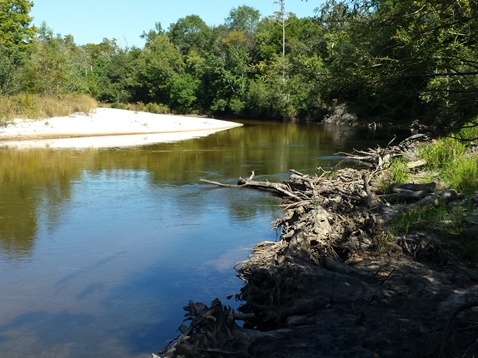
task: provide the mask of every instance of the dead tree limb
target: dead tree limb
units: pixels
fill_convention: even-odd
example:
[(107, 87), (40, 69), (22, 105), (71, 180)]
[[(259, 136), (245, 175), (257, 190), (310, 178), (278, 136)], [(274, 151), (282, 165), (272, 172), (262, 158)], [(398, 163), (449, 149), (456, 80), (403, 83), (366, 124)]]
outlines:
[(242, 187), (241, 185), (233, 184), (228, 184), (215, 181), (208, 180), (204, 179), (200, 179), (200, 182), (206, 183), (222, 187), (237, 188)]
[(280, 196), (286, 198), (291, 199), (295, 201), (301, 201), (308, 198), (303, 196), (301, 198), (300, 193), (294, 193), (289, 185), (281, 183), (276, 183), (265, 181), (255, 181), (250, 178), (246, 179), (240, 178), (239, 177), (238, 184), (229, 184), (208, 180), (204, 179), (200, 179), (200, 183), (201, 182), (223, 187), (236, 188), (250, 188), (262, 190), (266, 190), (274, 192)]
[(428, 139), (424, 134), (419, 134), (408, 137), (397, 145), (391, 146), (393, 140), (389, 142), (385, 148), (378, 146), (374, 149), (370, 148), (366, 151), (362, 150), (355, 150), (351, 153), (345, 153), (341, 152), (336, 154), (343, 155), (345, 160), (347, 159), (367, 164), (371, 169), (380, 170), (386, 167), (386, 165), (390, 164), (392, 158), (400, 157), (416, 143)]
[(425, 207), (436, 207), (443, 203), (447, 204), (461, 197), (461, 196), (456, 190), (452, 189), (448, 189), (424, 198), (415, 203), (410, 205), (410, 208)]

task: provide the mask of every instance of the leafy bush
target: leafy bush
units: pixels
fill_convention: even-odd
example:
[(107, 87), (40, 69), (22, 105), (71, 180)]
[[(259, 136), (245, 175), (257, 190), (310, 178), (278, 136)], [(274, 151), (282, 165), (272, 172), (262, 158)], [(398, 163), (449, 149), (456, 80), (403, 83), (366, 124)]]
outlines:
[(150, 102), (145, 106), (145, 110), (148, 112), (159, 114), (166, 114), (170, 113), (168, 106), (161, 104), (154, 103)]

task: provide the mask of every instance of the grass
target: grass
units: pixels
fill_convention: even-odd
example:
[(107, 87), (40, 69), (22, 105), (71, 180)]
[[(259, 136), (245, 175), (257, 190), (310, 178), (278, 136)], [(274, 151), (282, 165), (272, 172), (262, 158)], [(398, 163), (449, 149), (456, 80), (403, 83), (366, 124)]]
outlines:
[[(454, 134), (450, 137), (440, 138), (431, 143), (420, 145), (418, 149), (418, 156), (426, 161), (426, 165), (420, 173), (416, 173), (407, 168), (406, 161), (402, 158), (395, 159), (384, 176), (382, 176), (379, 186), (382, 192), (386, 193), (390, 192), (392, 184), (409, 182), (420, 183), (436, 181), (439, 188), (452, 188), (466, 195), (475, 192), (478, 188), (478, 154), (470, 150), (473, 140), (478, 143), (478, 126), (466, 128)], [(478, 118), (474, 121), (478, 122)]]
[(406, 165), (406, 161), (402, 158), (398, 158), (393, 161), (391, 165), (386, 172), (384, 172), (377, 182), (378, 191), (382, 194), (391, 194), (393, 185), (397, 183), (405, 183), (409, 181), (410, 177), (410, 172)]
[(58, 96), (45, 96), (27, 93), (23, 93), (10, 96), (0, 96), (0, 125), (5, 125), (10, 121), (16, 118), (33, 119), (40, 119), (61, 116), (67, 116), (76, 113), (89, 113), (95, 109), (98, 105), (94, 99), (87, 95), (75, 94), (70, 94)]
[(411, 209), (406, 206), (396, 215), (388, 230), (395, 235), (405, 235), (422, 230), (435, 233), (443, 238), (449, 238), (443, 242), (463, 260), (476, 262), (478, 255), (478, 240), (465, 234), (470, 225), (465, 218), (477, 211), (476, 206), (472, 204), (471, 196), (478, 191), (478, 153), (472, 149), (473, 141), (478, 141), (478, 127), (469, 127), (449, 137), (438, 139), (431, 143), (420, 145), (418, 149), (419, 158), (425, 160), (427, 164), (419, 173), (408, 170), (404, 159), (398, 159), (393, 162), (382, 182), (391, 183), (403, 183), (410, 182), (419, 183), (435, 181), (440, 189), (455, 189), (460, 193), (464, 194), (464, 199), (448, 205), (442, 204), (436, 207), (424, 207)]
[(427, 161), (426, 169), (430, 171), (436, 171), (443, 187), (453, 188), (460, 192), (467, 194), (472, 193), (478, 189), (478, 155), (467, 150), (467, 144), (459, 139), (449, 137), (436, 140), (432, 145), (421, 146), (419, 150), (420, 156)]
[(158, 114), (170, 114), (171, 112), (168, 106), (161, 104), (153, 103), (149, 103), (145, 104), (141, 102), (136, 103), (125, 103), (127, 104), (119, 103), (114, 103), (109, 105), (105, 105), (105, 107), (108, 106), (112, 108), (129, 110), (132, 111), (137, 111), (148, 112)]
[(435, 232), (440, 234), (453, 235), (459, 234), (464, 224), (464, 209), (460, 206), (453, 206), (449, 207), (443, 204), (436, 207), (426, 207), (402, 210), (395, 218), (392, 223), (392, 231), (407, 235), (413, 231), (425, 229), (431, 229)]
[(464, 202), (453, 205), (446, 205), (442, 204), (437, 207), (430, 207), (411, 209), (404, 208), (391, 222), (388, 231), (393, 236), (409, 235), (421, 232), (429, 233), (436, 237), (442, 247), (459, 259), (474, 266), (478, 265), (478, 239), (474, 230), (468, 230), (471, 224), (467, 222), (466, 217), (476, 211), (470, 200), (464, 200)]

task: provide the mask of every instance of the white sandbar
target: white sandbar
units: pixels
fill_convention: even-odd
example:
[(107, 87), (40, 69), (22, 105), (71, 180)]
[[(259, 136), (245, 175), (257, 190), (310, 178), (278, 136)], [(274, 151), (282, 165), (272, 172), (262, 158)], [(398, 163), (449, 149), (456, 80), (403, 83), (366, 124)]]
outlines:
[(210, 135), (215, 132), (241, 126), (243, 124), (209, 118), (180, 116), (148, 113), (106, 108), (99, 108), (89, 115), (77, 114), (66, 117), (56, 117), (33, 121), (29, 120), (17, 119), (5, 127), (0, 127), (0, 146), (4, 146), (19, 148), (36, 148), (40, 147), (59, 148), (95, 148), (116, 147), (137, 146), (163, 142), (172, 142)]

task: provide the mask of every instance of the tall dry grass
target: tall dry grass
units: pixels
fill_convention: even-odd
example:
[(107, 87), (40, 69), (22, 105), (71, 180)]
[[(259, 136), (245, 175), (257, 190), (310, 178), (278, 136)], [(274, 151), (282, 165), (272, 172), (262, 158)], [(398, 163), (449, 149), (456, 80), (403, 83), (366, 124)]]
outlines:
[(25, 93), (9, 96), (0, 96), (0, 125), (5, 125), (10, 121), (16, 118), (31, 119), (40, 119), (61, 116), (67, 116), (76, 113), (83, 113), (88, 114), (97, 108), (98, 104), (95, 99), (87, 95), (81, 94), (70, 94), (58, 96), (47, 96)]
[(141, 102), (135, 103), (120, 103), (106, 104), (102, 104), (102, 106), (119, 109), (134, 111), (148, 112), (158, 114), (170, 114), (171, 112), (170, 108), (166, 105), (155, 103), (150, 102), (150, 103), (145, 104)]

